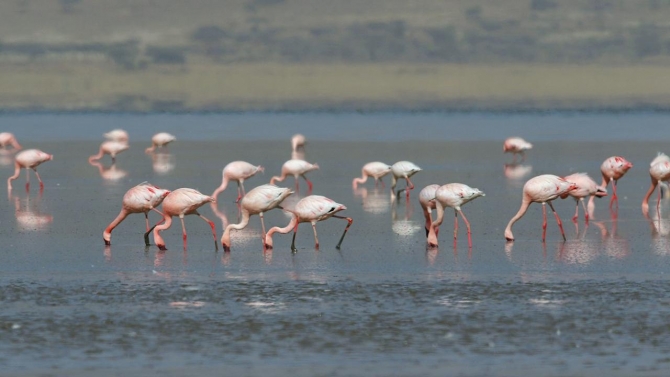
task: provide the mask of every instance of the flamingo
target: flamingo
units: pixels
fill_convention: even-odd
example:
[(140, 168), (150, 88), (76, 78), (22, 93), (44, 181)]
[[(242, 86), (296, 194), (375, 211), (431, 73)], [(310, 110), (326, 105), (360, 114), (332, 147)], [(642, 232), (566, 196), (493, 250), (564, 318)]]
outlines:
[(152, 146), (146, 149), (145, 153), (149, 154), (154, 152), (157, 147), (166, 147), (170, 143), (176, 140), (176, 136), (164, 132), (155, 134), (152, 138)]
[(354, 189), (356, 189), (359, 183), (362, 184), (366, 182), (368, 177), (373, 177), (375, 180), (375, 188), (380, 180), (383, 183), (380, 179), (386, 175), (391, 172), (391, 166), (386, 164), (382, 162), (371, 162), (364, 165), (362, 169), (362, 178), (354, 178), (352, 184)]
[(200, 217), (210, 225), (214, 240), (215, 247), (218, 251), (218, 248), (215, 227), (214, 223), (199, 213), (196, 209), (207, 203), (216, 201), (213, 197), (207, 196), (194, 189), (188, 188), (180, 188), (173, 191), (166, 196), (163, 201), (163, 210), (164, 222), (154, 227), (153, 232), (156, 244), (160, 250), (167, 250), (163, 239), (160, 234), (160, 231), (167, 229), (172, 225), (172, 216), (179, 216), (182, 225), (184, 249), (186, 249), (187, 241), (187, 235), (184, 222), (184, 216), (194, 214)]
[[(670, 157), (660, 152), (657, 157), (650, 163), (650, 169), (651, 185), (642, 202), (642, 207), (643, 213), (648, 213), (648, 202), (656, 187), (659, 183), (670, 179)], [(657, 212), (660, 208), (661, 190), (659, 189), (657, 204)]]
[[(425, 219), (425, 224), (426, 236), (428, 236), (431, 226), (432, 222), (432, 218), (431, 211), (436, 208), (436, 198), (435, 194), (440, 185), (436, 184), (432, 184), (425, 187), (420, 191), (419, 196), (419, 201), (422, 208)], [(437, 229), (436, 232), (437, 235)]]
[(91, 163), (96, 160), (100, 159), (106, 154), (110, 154), (112, 161), (114, 164), (116, 155), (130, 148), (127, 143), (115, 141), (104, 141), (100, 146), (98, 154), (90, 156), (88, 160), (90, 164)]
[(509, 241), (514, 241), (514, 237), (512, 231), (512, 225), (523, 216), (532, 202), (542, 203), (543, 212), (543, 226), (542, 242), (545, 242), (547, 221), (546, 216), (546, 208), (545, 204), (548, 203), (551, 209), (554, 214), (564, 240), (566, 239), (561, 220), (555, 211), (551, 202), (558, 197), (564, 195), (577, 188), (577, 185), (562, 178), (554, 175), (546, 174), (532, 178), (526, 182), (523, 188), (523, 194), (521, 206), (518, 212), (509, 222), (505, 230), (505, 238)]
[(230, 233), (232, 229), (239, 230), (243, 229), (248, 225), (250, 216), (258, 214), (261, 220), (263, 237), (265, 236), (264, 213), (272, 209), (279, 207), (282, 201), (295, 192), (287, 188), (281, 188), (274, 185), (269, 185), (265, 184), (257, 187), (248, 192), (244, 197), (240, 203), (241, 207), (242, 217), (240, 223), (236, 224), (229, 224), (225, 229), (221, 239), (221, 243), (225, 251), (229, 253), (231, 244), (230, 237)]
[(431, 224), (430, 231), (427, 238), (428, 244), (433, 247), (438, 245), (436, 228), (440, 226), (443, 221), (445, 207), (452, 207), (455, 211), (454, 236), (454, 245), (456, 244), (458, 227), (458, 213), (462, 216), (467, 228), (468, 240), (469, 248), (472, 248), (471, 231), (469, 222), (461, 210), (461, 206), (479, 197), (486, 196), (481, 190), (459, 183), (451, 183), (439, 187), (436, 191), (434, 196), (437, 215), (437, 219)]
[(274, 227), (269, 230), (265, 237), (265, 247), (270, 250), (273, 246), (272, 235), (276, 232), (284, 234), (293, 229), (293, 236), (291, 248), (292, 252), (297, 252), (295, 245), (295, 240), (299, 224), (305, 222), (311, 222), (315, 240), (315, 249), (319, 250), (319, 243), (316, 228), (316, 223), (327, 219), (333, 217), (347, 220), (347, 224), (336, 248), (340, 249), (341, 244), (350, 226), (353, 222), (352, 218), (335, 215), (336, 213), (347, 208), (343, 205), (335, 202), (327, 197), (316, 195), (310, 195), (300, 200), (296, 205), (294, 210), (288, 210), (292, 215), (291, 221), (285, 228)]
[(22, 147), (18, 142), (13, 134), (8, 132), (3, 132), (1, 133), (0, 134), (0, 148), (4, 149), (11, 145), (12, 146), (14, 150), (18, 150), (22, 149)]
[(244, 180), (253, 176), (260, 171), (260, 172), (264, 172), (264, 168), (261, 166), (256, 166), (244, 161), (233, 161), (225, 166), (222, 172), (222, 184), (213, 192), (212, 197), (217, 198), (218, 194), (225, 190), (229, 181), (236, 181), (238, 186), (238, 195), (235, 203), (239, 202), (241, 198), (245, 195), (245, 190), (243, 184)]
[[(422, 169), (413, 163), (408, 161), (399, 161), (392, 165), (391, 172), (392, 170), (392, 178), (391, 195), (393, 199), (394, 195), (394, 190), (397, 184), (397, 179), (405, 179), (407, 184), (405, 189), (406, 195), (407, 200), (409, 200), (410, 192), (414, 187), (413, 183), (411, 182), (409, 178), (418, 172), (422, 170)], [(397, 194), (401, 194), (399, 193), (404, 190), (398, 190)]]
[(299, 149), (304, 149), (304, 147), (306, 143), (306, 138), (301, 134), (294, 134), (291, 140), (292, 146), (292, 152), (294, 153), (298, 152)]
[(521, 154), (522, 158), (521, 162), (525, 160), (525, 151), (532, 149), (533, 145), (522, 138), (518, 137), (511, 137), (504, 140), (503, 151), (505, 153), (513, 153), (514, 157), (513, 161), (516, 161), (517, 154)]
[(313, 185), (305, 176), (306, 173), (314, 170), (318, 170), (319, 168), (318, 164), (314, 163), (314, 164), (307, 162), (303, 160), (296, 159), (292, 159), (285, 162), (282, 167), (281, 176), (273, 176), (269, 184), (274, 185), (275, 181), (281, 182), (289, 175), (294, 175), (295, 181), (296, 191), (299, 191), (299, 187), (298, 178), (301, 177), (305, 179), (307, 183), (309, 188), (308, 192), (312, 192)]
[[(7, 182), (8, 190), (12, 190), (11, 182), (16, 179), (17, 179), (20, 173), (20, 169), (32, 169), (35, 173), (40, 184), (40, 189), (43, 189), (44, 185), (36, 169), (41, 163), (52, 160), (54, 155), (52, 155), (36, 149), (29, 149), (20, 152), (16, 155), (15, 162), (15, 170), (14, 175), (8, 178)], [(27, 178), (26, 189), (29, 189), (29, 172), (27, 172)]]
[[(589, 212), (593, 211), (594, 204), (593, 202), (595, 197), (602, 197), (607, 196), (607, 192), (606, 188), (596, 185), (598, 184), (585, 173), (575, 173), (564, 178), (564, 179), (577, 185), (576, 189), (569, 192), (561, 197), (564, 198), (569, 195), (576, 199), (576, 207), (575, 214), (572, 219), (573, 222), (577, 222), (578, 218), (579, 202), (581, 202), (585, 213), (585, 220), (588, 224), (589, 218)], [(590, 196), (588, 204), (588, 211), (584, 199), (586, 196)]]
[(116, 129), (109, 132), (103, 134), (104, 137), (109, 140), (127, 143), (129, 139), (128, 133), (124, 130), (120, 129)]
[(615, 200), (618, 202), (616, 187), (617, 181), (634, 165), (621, 156), (614, 156), (606, 159), (601, 166), (601, 171), (603, 179), (601, 185), (603, 187), (607, 188), (610, 182), (612, 182), (613, 193), (610, 202), (610, 208)]
[(145, 244), (149, 247), (149, 242), (148, 235), (150, 231), (149, 225), (148, 212), (152, 210), (160, 214), (162, 219), (165, 215), (154, 207), (161, 204), (166, 196), (171, 192), (168, 190), (162, 189), (147, 182), (143, 182), (127, 191), (123, 197), (122, 202), (122, 208), (119, 214), (107, 227), (103, 232), (103, 240), (106, 245), (111, 245), (111, 232), (129, 215), (135, 213), (144, 213), (146, 222)]

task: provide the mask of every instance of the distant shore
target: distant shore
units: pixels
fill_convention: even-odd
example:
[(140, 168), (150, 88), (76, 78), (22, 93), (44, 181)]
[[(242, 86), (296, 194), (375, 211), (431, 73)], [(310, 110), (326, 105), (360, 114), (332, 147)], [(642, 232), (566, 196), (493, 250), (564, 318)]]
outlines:
[(447, 64), (229, 64), (191, 63), (180, 66), (153, 66), (140, 70), (126, 71), (107, 63), (38, 62), (25, 64), (0, 63), (0, 111), (120, 111), (139, 112), (170, 111), (178, 112), (201, 111), (309, 111), (452, 110), (471, 111), (630, 110), (670, 110), (670, 76), (668, 67), (661, 65), (606, 66), (596, 65), (545, 65), (505, 64), (496, 66)]

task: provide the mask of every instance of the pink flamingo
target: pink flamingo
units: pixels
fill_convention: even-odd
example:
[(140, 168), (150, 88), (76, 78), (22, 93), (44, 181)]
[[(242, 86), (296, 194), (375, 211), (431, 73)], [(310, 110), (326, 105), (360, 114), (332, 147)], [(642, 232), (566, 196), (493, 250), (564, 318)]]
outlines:
[(15, 151), (22, 149), (22, 147), (18, 142), (14, 135), (11, 133), (7, 132), (4, 132), (0, 133), (0, 148), (4, 149), (11, 145)]
[(98, 154), (90, 156), (88, 160), (90, 164), (91, 163), (96, 160), (100, 159), (106, 154), (110, 154), (112, 161), (114, 164), (116, 155), (128, 149), (129, 149), (129, 145), (123, 142), (113, 141), (104, 141), (100, 146)]
[[(659, 183), (670, 179), (670, 157), (660, 152), (657, 157), (651, 162), (650, 167), (651, 186), (643, 199), (642, 206), (643, 213), (648, 213), (648, 201)], [(657, 204), (657, 212), (660, 208), (661, 190), (659, 189)]]
[(610, 208), (612, 205), (615, 200), (618, 202), (616, 187), (617, 182), (629, 169), (633, 167), (633, 164), (628, 161), (624, 158), (619, 156), (614, 156), (606, 159), (601, 166), (601, 171), (603, 179), (601, 185), (602, 187), (607, 188), (610, 182), (612, 182), (613, 193), (610, 202)]
[(176, 140), (176, 136), (164, 132), (155, 134), (152, 138), (152, 146), (146, 149), (145, 153), (149, 154), (154, 152), (157, 147), (166, 147), (170, 143)]
[(263, 213), (275, 208), (282, 208), (279, 207), (283, 200), (294, 192), (289, 189), (266, 184), (257, 187), (248, 192), (244, 197), (240, 203), (241, 207), (242, 217), (240, 223), (236, 224), (229, 224), (225, 229), (221, 239), (221, 243), (225, 251), (229, 253), (231, 244), (230, 237), (230, 233), (232, 229), (239, 230), (244, 228), (248, 225), (250, 216), (258, 214), (261, 220), (263, 238), (265, 235), (265, 230)]
[[(44, 185), (36, 169), (41, 163), (52, 160), (54, 155), (52, 155), (36, 149), (29, 149), (20, 152), (16, 155), (15, 162), (15, 170), (14, 175), (8, 178), (7, 182), (8, 190), (12, 190), (11, 182), (16, 179), (17, 179), (20, 173), (20, 169), (32, 169), (35, 173), (40, 184), (40, 189), (43, 189)], [(27, 171), (27, 178), (26, 189), (29, 190), (29, 171)]]
[(312, 164), (303, 160), (292, 159), (285, 162), (282, 167), (281, 176), (273, 176), (269, 184), (274, 185), (275, 181), (281, 182), (289, 175), (293, 175), (295, 179), (296, 192), (300, 191), (299, 190), (299, 185), (298, 180), (300, 176), (307, 182), (309, 189), (308, 193), (312, 191), (313, 185), (306, 177), (305, 174), (308, 172), (320, 169), (317, 163)]
[[(585, 173), (577, 173), (564, 177), (564, 179), (575, 184), (577, 188), (568, 192), (561, 197), (564, 198), (569, 195), (576, 199), (576, 208), (575, 213), (572, 219), (573, 223), (578, 221), (579, 204), (581, 201), (585, 214), (585, 220), (588, 224), (589, 218), (589, 212), (592, 212), (594, 207), (594, 198), (607, 196), (607, 192), (606, 188), (596, 185), (598, 184)], [(584, 199), (586, 196), (590, 196), (588, 204), (588, 211)]]
[(440, 226), (443, 221), (445, 207), (452, 207), (455, 211), (454, 236), (454, 245), (456, 244), (458, 227), (458, 214), (461, 215), (466, 225), (468, 237), (468, 242), (469, 248), (472, 248), (471, 231), (470, 225), (467, 219), (461, 210), (461, 206), (477, 198), (485, 195), (481, 190), (459, 183), (451, 183), (439, 187), (435, 193), (435, 199), (437, 218), (431, 225), (427, 240), (428, 244), (433, 247), (438, 246), (437, 235), (436, 228)]
[(410, 191), (415, 187), (409, 178), (418, 172), (422, 170), (422, 169), (413, 163), (408, 161), (399, 161), (392, 165), (391, 172), (392, 170), (392, 176), (391, 195), (393, 199), (395, 197), (394, 190), (397, 184), (397, 179), (405, 179), (407, 184), (404, 190), (398, 190), (397, 194), (399, 195), (402, 191), (406, 191), (406, 199), (409, 201)]
[[(436, 184), (432, 184), (425, 187), (420, 191), (419, 196), (419, 201), (422, 208), (425, 220), (425, 225), (426, 235), (428, 237), (431, 226), (433, 220), (432, 219), (431, 210), (436, 208), (436, 196), (435, 194), (440, 185)], [(438, 231), (436, 228), (436, 235)]]
[(304, 147), (306, 143), (306, 138), (301, 134), (296, 134), (292, 137), (291, 141), (292, 145), (292, 152), (294, 153), (299, 151), (299, 149), (304, 149)]
[(364, 165), (362, 169), (362, 178), (354, 178), (352, 184), (354, 189), (357, 189), (358, 184), (362, 184), (366, 182), (368, 177), (373, 177), (375, 180), (375, 187), (377, 187), (378, 182), (382, 182), (383, 186), (382, 176), (383, 177), (392, 171), (390, 166), (382, 162), (371, 162)]
[(522, 158), (521, 162), (525, 160), (525, 151), (532, 149), (533, 145), (522, 138), (518, 137), (511, 137), (504, 140), (503, 151), (505, 153), (513, 153), (514, 157), (513, 161), (516, 161), (517, 154), (521, 154)]
[(264, 168), (261, 166), (256, 166), (244, 161), (233, 161), (225, 166), (222, 172), (222, 184), (213, 192), (212, 197), (217, 198), (218, 194), (225, 190), (229, 181), (236, 181), (238, 186), (238, 195), (235, 203), (239, 202), (241, 198), (245, 195), (245, 190), (243, 184), (244, 180), (250, 178), (259, 172), (264, 172)]
[(551, 202), (551, 201), (576, 189), (577, 185), (562, 178), (554, 175), (547, 174), (534, 177), (527, 181), (523, 188), (523, 194), (521, 206), (518, 212), (510, 221), (505, 230), (505, 238), (509, 241), (514, 241), (514, 237), (512, 231), (512, 225), (523, 216), (532, 202), (542, 203), (543, 212), (543, 226), (542, 242), (545, 242), (547, 222), (546, 215), (546, 208), (545, 204), (548, 203), (555, 217), (565, 242), (566, 239), (562, 225), (562, 223)]
[(103, 134), (104, 137), (109, 140), (114, 141), (120, 142), (127, 143), (129, 139), (128, 133), (124, 130), (120, 129), (116, 129), (109, 132)]
[(119, 214), (107, 227), (103, 232), (103, 240), (106, 245), (111, 245), (111, 232), (129, 215), (135, 213), (144, 213), (146, 222), (145, 244), (149, 247), (149, 242), (148, 235), (151, 230), (149, 226), (148, 212), (152, 210), (161, 215), (161, 222), (164, 215), (162, 212), (158, 211), (155, 207), (161, 204), (166, 196), (171, 192), (168, 190), (162, 189), (147, 182), (143, 182), (127, 191), (123, 197), (122, 202), (122, 208)]
[(339, 250), (344, 237), (353, 221), (351, 218), (336, 215), (336, 213), (346, 209), (344, 205), (337, 203), (330, 199), (319, 195), (310, 195), (300, 200), (296, 205), (295, 210), (287, 210), (293, 215), (288, 225), (284, 228), (274, 227), (269, 230), (265, 237), (265, 247), (269, 249), (273, 247), (272, 235), (276, 232), (284, 234), (289, 232), (292, 229), (294, 233), (292, 241), (291, 250), (296, 253), (295, 240), (299, 224), (305, 222), (311, 222), (315, 240), (315, 249), (319, 250), (319, 243), (316, 228), (316, 223), (332, 217), (344, 219), (348, 222), (336, 248)]
[(154, 227), (153, 233), (156, 244), (160, 250), (167, 250), (163, 239), (160, 234), (160, 231), (167, 229), (171, 226), (173, 216), (179, 216), (182, 225), (184, 249), (186, 249), (187, 241), (187, 235), (184, 222), (184, 216), (194, 214), (200, 217), (210, 225), (214, 239), (215, 248), (218, 249), (215, 227), (214, 223), (199, 213), (196, 209), (207, 203), (216, 201), (213, 197), (204, 195), (198, 191), (190, 188), (180, 188), (169, 193), (163, 200), (163, 209), (164, 223)]

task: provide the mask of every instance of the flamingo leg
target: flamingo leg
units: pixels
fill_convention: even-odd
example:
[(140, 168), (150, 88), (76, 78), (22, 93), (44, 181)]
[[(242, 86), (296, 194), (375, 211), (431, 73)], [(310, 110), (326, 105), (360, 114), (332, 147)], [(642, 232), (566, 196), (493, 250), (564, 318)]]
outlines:
[(242, 197), (242, 194), (240, 186), (240, 181), (237, 182), (237, 187), (238, 195), (235, 202), (238, 203)]
[(473, 248), (472, 247), (471, 230), (469, 221), (468, 221), (466, 217), (460, 209), (458, 211), (459, 215), (460, 214), (464, 221), (466, 225), (468, 237), (469, 248)]
[[(660, 215), (660, 207), (661, 193), (662, 189), (659, 187), (657, 199), (657, 211)], [(659, 216), (658, 216), (659, 218), (661, 217)]]
[(614, 180), (610, 178), (610, 182), (612, 182), (613, 195), (612, 196), (610, 202), (610, 208), (611, 208), (615, 200), (616, 201), (618, 205), (618, 197), (616, 191), (616, 180)]
[[(548, 202), (549, 205), (555, 217), (560, 230), (563, 237), (563, 240), (566, 241), (566, 237), (564, 231), (560, 218), (556, 212), (551, 202)], [(545, 221), (546, 223), (546, 218)]]
[(242, 197), (246, 195), (246, 194), (243, 182), (245, 181), (243, 179), (238, 181), (241, 188)]
[(27, 193), (29, 191), (30, 183), (30, 178), (29, 169), (26, 169), (26, 189)]
[(580, 199), (580, 200), (585, 213), (585, 222), (588, 223), (589, 219), (589, 214), (587, 209), (586, 204), (583, 198)]
[(200, 214), (196, 211), (195, 213), (206, 222), (209, 224), (210, 228), (211, 228), (215, 246), (215, 250), (218, 251), (218, 247), (216, 231), (215, 229), (216, 229), (214, 222), (212, 221)]
[[(148, 228), (147, 232), (144, 234), (145, 246), (150, 246), (149, 235), (153, 230), (154, 228), (160, 224), (165, 221), (163, 213), (154, 208), (151, 209), (161, 215), (161, 217), (159, 221), (153, 226), (150, 228)], [(148, 225), (148, 213), (144, 213), (147, 218), (147, 227)]]
[(149, 230), (149, 225), (148, 212), (143, 213), (145, 214), (146, 231), (148, 232)]
[(337, 245), (336, 244), (336, 249), (340, 250), (341, 244), (349, 228), (353, 222), (353, 219), (346, 217), (339, 216), (335, 215), (333, 215), (333, 217), (347, 220), (348, 223), (347, 224), (339, 241)]
[(405, 189), (406, 193), (406, 200), (409, 201), (410, 191), (415, 188), (409, 177), (405, 177), (407, 185)]
[(263, 212), (260, 212), (259, 215), (261, 221), (262, 227), (262, 236), (263, 242), (265, 237), (266, 232), (264, 224), (264, 216)]
[(294, 231), (292, 239), (291, 249), (293, 253), (295, 253), (297, 252), (297, 248), (295, 246), (295, 241), (298, 228), (299, 224), (300, 223), (296, 223), (295, 228), (294, 226)]
[(179, 215), (182, 227), (183, 233), (183, 245), (185, 251), (187, 248), (187, 235), (185, 227), (184, 219), (184, 215), (182, 214)]
[(458, 225), (458, 213), (455, 209), (454, 214), (455, 212), (454, 229), (454, 246), (456, 246), (457, 239)]
[(308, 195), (311, 194), (311, 193), (313, 189), (313, 185), (312, 183), (309, 179), (308, 180), (304, 174), (302, 176), (303, 180), (304, 178), (308, 185)]
[(40, 176), (37, 171), (36, 168), (33, 168), (33, 170), (35, 173), (40, 185), (40, 187), (42, 190), (44, 186)]
[(311, 223), (312, 225), (315, 241), (315, 249), (318, 250), (319, 250), (319, 244), (316, 227), (316, 223), (315, 221)]
[(542, 204), (543, 214), (543, 222), (542, 227), (543, 231), (542, 236), (542, 241), (544, 244), (546, 237), (547, 220), (546, 217), (546, 203), (543, 202)]
[(296, 193), (299, 193), (299, 180), (297, 176), (295, 178), (295, 183)]
[(572, 217), (572, 221), (575, 223), (579, 222), (578, 221), (579, 202), (579, 199), (576, 199), (576, 207), (574, 216)]

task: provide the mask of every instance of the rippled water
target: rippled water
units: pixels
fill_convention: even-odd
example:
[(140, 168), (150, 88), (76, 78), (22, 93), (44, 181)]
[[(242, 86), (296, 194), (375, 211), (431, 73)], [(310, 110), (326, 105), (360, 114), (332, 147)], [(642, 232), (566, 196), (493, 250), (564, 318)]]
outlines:
[[(668, 114), (574, 114), (570, 115), (413, 114), (249, 114), (188, 116), (78, 115), (1, 115), (4, 130), (14, 132), (25, 147), (39, 147), (56, 157), (38, 168), (46, 186), (41, 196), (35, 186), (26, 194), (23, 173), (1, 210), (0, 287), (0, 363), (4, 375), (74, 375), (130, 373), (152, 375), (345, 375), (664, 375), (670, 364), (669, 222), (665, 200), (659, 216), (644, 217), (639, 204), (649, 185), (648, 164), (670, 139), (659, 126), (670, 121)], [(265, 165), (266, 173), (246, 181), (247, 190), (268, 181), (290, 156), (289, 137), (298, 130), (307, 136), (306, 160), (320, 164), (321, 170), (307, 174), (314, 183), (314, 192), (343, 203), (354, 222), (339, 251), (334, 248), (346, 223), (335, 218), (317, 224), (322, 249), (315, 251), (310, 226), (303, 223), (297, 236), (298, 254), (290, 253), (291, 235), (275, 236), (275, 250), (263, 253), (257, 216), (246, 230), (233, 234), (231, 254), (213, 250), (209, 227), (197, 217), (187, 217), (188, 249), (183, 250), (179, 221), (164, 233), (169, 251), (143, 246), (144, 218), (133, 214), (113, 232), (111, 248), (102, 246), (101, 231), (117, 214), (126, 189), (144, 180), (169, 188), (193, 187), (209, 195), (220, 182), (222, 167), (232, 159)], [(501, 231), (519, 206), (523, 182), (536, 174), (586, 171), (597, 180), (601, 161), (619, 153), (636, 165), (619, 183), (619, 212), (608, 210), (608, 198), (597, 200), (595, 218), (588, 224), (571, 222), (574, 200), (554, 202), (567, 230), (568, 242), (562, 242), (555, 223), (550, 217), (547, 244), (541, 244), (541, 207), (535, 204), (515, 227), (516, 243), (506, 244)], [(469, 251), (462, 222), (457, 246), (451, 242), (453, 216), (447, 216), (440, 232), (440, 248), (427, 251), (418, 191), (430, 183), (462, 182), (481, 189), (488, 195), (462, 207), (472, 225), (474, 247)], [(351, 180), (365, 162), (408, 159), (425, 169), (415, 176), (411, 202), (391, 202), (388, 189), (351, 190)], [(85, 159), (97, 151), (101, 132), (123, 126), (131, 134), (131, 149), (118, 157), (117, 165), (90, 166)], [(219, 236), (224, 223), (237, 220), (234, 184), (221, 194), (215, 207), (204, 206), (200, 213), (216, 221)], [(510, 165), (511, 156), (502, 156), (499, 137), (515, 134), (526, 136), (536, 144), (523, 165)], [(179, 137), (167, 153), (152, 157), (144, 154), (149, 134), (167, 129)], [(266, 226), (286, 225), (287, 216), (274, 210), (266, 215)], [(649, 124), (648, 132), (621, 135), (622, 125)], [(578, 127), (586, 140), (575, 143), (575, 133), (557, 133), (567, 124)], [(32, 140), (26, 130), (45, 129)], [(13, 167), (4, 165), (0, 174), (10, 176)]]

